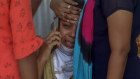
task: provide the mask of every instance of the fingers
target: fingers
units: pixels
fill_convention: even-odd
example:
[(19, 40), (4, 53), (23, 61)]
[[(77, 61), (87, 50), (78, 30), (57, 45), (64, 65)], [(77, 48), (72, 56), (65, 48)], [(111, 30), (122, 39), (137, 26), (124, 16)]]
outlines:
[(47, 39), (46, 43), (49, 44), (50, 44), (55, 41), (61, 42), (61, 38), (57, 36), (53, 36), (53, 37)]
[(78, 3), (73, 1), (74, 0), (66, 0), (62, 1), (54, 2), (53, 6), (52, 4), (52, 9), (53, 9), (56, 15), (57, 16), (62, 20), (67, 22), (74, 23), (75, 20), (77, 20), (77, 18), (68, 16), (69, 14), (78, 15), (79, 16), (81, 12), (81, 9), (77, 7), (74, 7), (78, 5)]
[(79, 20), (79, 16), (78, 15), (68, 14), (64, 14), (66, 15), (62, 18), (59, 18), (65, 22), (72, 23), (71, 21), (78, 21)]
[(79, 21), (79, 15), (70, 14), (66, 14), (65, 12), (64, 16), (65, 20), (63, 20), (63, 21), (71, 23), (75, 23), (75, 22)]
[(47, 38), (45, 42), (47, 47), (50, 49), (51, 49), (56, 46), (59, 48), (61, 44), (61, 38), (60, 37), (55, 35), (56, 36), (50, 37), (52, 38)]
[(67, 23), (67, 25), (70, 25), (68, 23), (73, 24), (77, 23), (79, 20), (79, 16), (77, 15), (70, 14), (66, 14), (65, 17), (67, 20), (68, 21), (63, 21)]
[(64, 9), (64, 13), (77, 15), (80, 15), (81, 12), (76, 10), (70, 9), (68, 9), (64, 8), (63, 11)]
[(62, 37), (60, 33), (61, 32), (54, 31), (54, 30), (46, 37), (49, 38), (55, 36), (59, 36), (61, 38)]
[(64, 17), (67, 19), (77, 21), (79, 20), (79, 16), (78, 15), (68, 14)]
[[(52, 44), (54, 42), (59, 42), (61, 45), (61, 37), (62, 37), (59, 31), (58, 33), (56, 28), (53, 29), (53, 30), (48, 36), (45, 40), (44, 42), (48, 45), (46, 46), (49, 46), (51, 48), (55, 47), (51, 45), (49, 44)], [(60, 45), (57, 46), (60, 47)]]
[(71, 6), (71, 9), (81, 12), (83, 10), (74, 6)]
[(65, 3), (64, 2), (61, 6), (66, 9), (69, 9), (81, 12), (81, 9), (72, 5)]
[(78, 5), (78, 3), (73, 1), (74, 0), (64, 0), (64, 2), (66, 2), (68, 4), (76, 6)]
[(63, 3), (61, 6), (63, 7), (63, 11), (66, 13), (79, 14), (80, 14), (81, 10), (81, 9), (72, 5), (66, 4), (68, 3)]
[(58, 46), (56, 47), (60, 48), (61, 43), (57, 41), (55, 41), (51, 43), (48, 47), (52, 49), (54, 46)]

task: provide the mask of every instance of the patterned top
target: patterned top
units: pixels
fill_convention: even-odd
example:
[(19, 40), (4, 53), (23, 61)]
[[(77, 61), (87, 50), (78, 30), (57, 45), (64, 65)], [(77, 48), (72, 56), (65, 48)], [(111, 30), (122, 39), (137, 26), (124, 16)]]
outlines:
[(43, 41), (35, 35), (34, 26), (32, 18), (31, 5), (31, 1), (29, 0), (0, 0), (0, 79), (21, 79), (19, 74), (19, 70), (17, 64), (17, 60), (15, 59), (21, 59), (26, 57), (35, 51), (42, 45)]

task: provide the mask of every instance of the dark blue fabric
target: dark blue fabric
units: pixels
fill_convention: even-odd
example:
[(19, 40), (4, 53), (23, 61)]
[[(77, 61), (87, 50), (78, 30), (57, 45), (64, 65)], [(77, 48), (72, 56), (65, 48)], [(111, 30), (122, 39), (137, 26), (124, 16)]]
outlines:
[(107, 19), (108, 15), (109, 16), (117, 10), (121, 9), (122, 10), (126, 10), (132, 12), (133, 12), (134, 16), (133, 21), (132, 31), (131, 42), (131, 49), (128, 58), (128, 60), (125, 72), (124, 79), (140, 79), (140, 59), (137, 55), (137, 49), (136, 38), (140, 33), (140, 0), (96, 0), (96, 3), (94, 11), (95, 15), (94, 19), (95, 21), (94, 39), (93, 48), (93, 71), (95, 79), (106, 79), (107, 73), (108, 63), (110, 55), (110, 48), (108, 36)]
[(115, 11), (119, 9), (122, 9), (127, 10), (133, 12), (134, 11), (134, 7), (136, 4), (135, 5), (136, 1), (137, 0), (101, 0), (101, 3), (102, 7), (101, 5), (104, 15), (105, 13), (106, 18), (107, 17), (113, 13)]

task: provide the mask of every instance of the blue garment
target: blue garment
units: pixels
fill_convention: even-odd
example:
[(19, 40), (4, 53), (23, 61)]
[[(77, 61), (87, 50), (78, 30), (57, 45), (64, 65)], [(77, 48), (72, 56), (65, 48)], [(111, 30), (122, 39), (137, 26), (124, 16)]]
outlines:
[(76, 37), (74, 49), (74, 57), (73, 62), (74, 60), (73, 65), (74, 79), (92, 79), (92, 63), (89, 64), (84, 58), (83, 53), (81, 49), (81, 45), (79, 43), (79, 38), (80, 24), (81, 24), (84, 11), (85, 6), (87, 2), (87, 0), (85, 0), (85, 1), (82, 12), (81, 13), (80, 18), (77, 29), (76, 33)]
[(94, 79), (106, 79), (107, 73), (108, 64), (111, 51), (110, 50), (109, 40), (108, 35), (107, 18), (109, 16), (117, 10), (122, 9), (122, 10), (126, 10), (134, 13), (132, 30), (131, 43), (131, 47), (130, 52), (128, 58), (128, 59), (124, 76), (124, 79), (140, 79), (140, 59), (137, 55), (138, 51), (138, 48), (136, 43), (136, 39), (140, 33), (140, 0), (96, 0), (96, 2), (94, 12), (95, 13), (94, 20), (95, 20), (94, 33), (93, 51), (93, 67)]

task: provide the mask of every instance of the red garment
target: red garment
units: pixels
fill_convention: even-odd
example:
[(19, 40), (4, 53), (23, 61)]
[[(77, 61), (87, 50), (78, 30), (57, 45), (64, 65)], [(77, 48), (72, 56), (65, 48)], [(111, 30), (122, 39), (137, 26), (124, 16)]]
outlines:
[(35, 35), (34, 26), (32, 18), (31, 5), (31, 1), (29, 0), (0, 0), (0, 79), (21, 79), (19, 74), (19, 70), (17, 64), (17, 60), (15, 59), (21, 59), (26, 57), (35, 51), (42, 45), (43, 41)]

